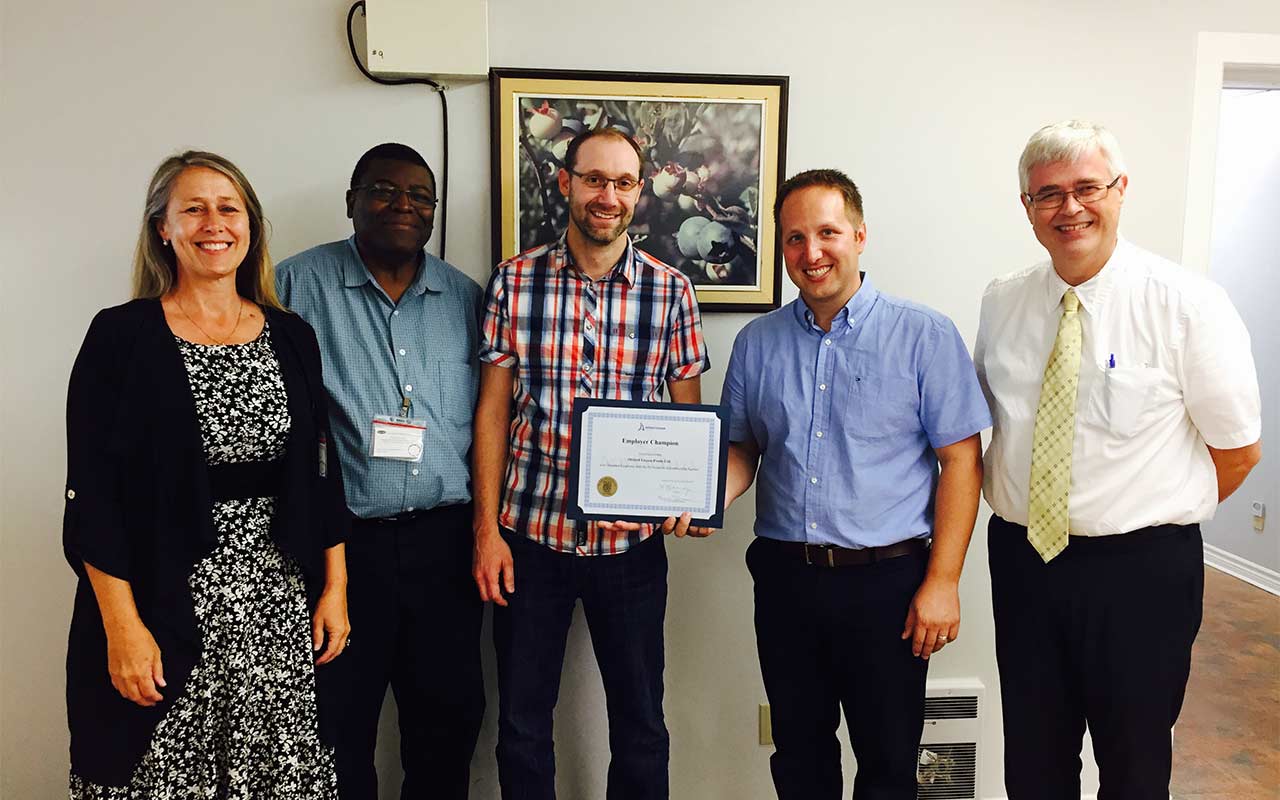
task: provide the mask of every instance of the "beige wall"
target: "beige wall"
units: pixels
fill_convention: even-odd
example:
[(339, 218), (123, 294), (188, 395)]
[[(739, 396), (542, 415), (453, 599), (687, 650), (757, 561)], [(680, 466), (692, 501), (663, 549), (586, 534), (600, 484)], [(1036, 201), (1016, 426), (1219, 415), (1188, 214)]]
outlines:
[[(4, 798), (53, 798), (65, 793), (66, 757), (62, 665), (73, 581), (59, 547), (65, 386), (71, 362), (93, 311), (126, 298), (128, 265), (147, 177), (164, 154), (190, 145), (213, 149), (236, 160), (255, 184), (273, 222), (276, 257), (347, 234), (341, 194), (354, 159), (373, 142), (398, 139), (418, 146), (439, 165), (439, 105), (422, 90), (370, 85), (350, 66), (342, 29), (346, 0), (232, 0), (219, 4), (6, 1), (0, 28), (0, 156), (2, 411), (0, 546), (0, 793)], [(1132, 177), (1124, 217), (1128, 237), (1173, 258), (1181, 240), (1195, 35), (1200, 30), (1279, 32), (1280, 6), (1270, 0), (1045, 3), (986, 0), (885, 5), (843, 0), (799, 2), (654, 0), (640, 4), (490, 0), (491, 63), (499, 66), (779, 74), (791, 76), (788, 172), (821, 165), (848, 169), (864, 192), (870, 237), (863, 263), (881, 286), (947, 312), (972, 341), (981, 290), (991, 277), (1029, 263), (1041, 255), (1016, 202), (1015, 162), (1022, 143), (1037, 126), (1065, 116), (1081, 116), (1109, 123), (1126, 149)], [(673, 793), (676, 799), (770, 798), (766, 751), (755, 744), (755, 705), (763, 699), (751, 626), (751, 592), (741, 555), (750, 538), (751, 502), (733, 508), (727, 530), (706, 542), (672, 542), (667, 675)], [(487, 90), (479, 83), (450, 92), (453, 151), (449, 259), (480, 280), (490, 268)], [(567, 799), (601, 797), (607, 760), (602, 691), (580, 620), (572, 637), (558, 719), (561, 795)], [(980, 531), (964, 578), (964, 635), (933, 666), (933, 677), (979, 677), (990, 689), (981, 778), (985, 797), (1002, 796), (997, 694), (983, 537)], [(745, 315), (708, 315), (706, 325), (714, 366), (703, 391), (715, 400), (731, 343)], [(476, 759), (476, 798), (496, 798), (492, 685), (489, 716)], [(386, 741), (382, 760), (394, 763), (394, 741)]]

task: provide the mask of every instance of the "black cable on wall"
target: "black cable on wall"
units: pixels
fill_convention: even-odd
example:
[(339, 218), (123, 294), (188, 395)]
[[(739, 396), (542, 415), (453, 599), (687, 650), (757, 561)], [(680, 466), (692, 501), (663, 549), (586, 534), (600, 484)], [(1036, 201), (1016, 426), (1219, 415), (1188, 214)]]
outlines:
[(440, 258), (445, 259), (447, 235), (449, 160), (448, 110), (444, 86), (426, 78), (410, 78), (388, 79), (373, 75), (366, 67), (357, 54), (352, 27), (352, 21), (357, 10), (364, 12), (365, 6), (364, 0), (359, 0), (350, 7), (346, 21), (346, 32), (351, 56), (355, 64), (363, 75), (373, 82), (385, 85), (404, 85), (415, 84), (428, 86), (440, 98), (442, 113), (442, 127), (443, 159), (440, 190)]

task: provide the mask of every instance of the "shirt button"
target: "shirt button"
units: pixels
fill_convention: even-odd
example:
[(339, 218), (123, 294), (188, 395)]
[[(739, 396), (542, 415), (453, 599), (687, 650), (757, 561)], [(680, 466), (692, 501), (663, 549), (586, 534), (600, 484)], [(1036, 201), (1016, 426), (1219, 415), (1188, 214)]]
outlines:
[(411, 512), (415, 511), (415, 507), (411, 506), (406, 507), (406, 511)]
[(817, 523), (815, 522), (811, 522), (810, 524), (810, 528), (812, 529), (816, 529), (817, 527)]
[(593, 329), (592, 325), (589, 321), (585, 323), (585, 329), (589, 331)]
[(419, 474), (419, 469), (415, 468), (411, 471), (413, 476), (418, 476)]
[(822, 438), (823, 436), (823, 432), (819, 431), (815, 433), (817, 438)]
[(402, 356), (406, 355), (406, 350), (402, 348), (398, 350), (398, 354)]
[(635, 339), (636, 338), (636, 334), (634, 332), (629, 334), (629, 338), (631, 339)]
[(398, 310), (393, 310), (393, 316), (396, 316), (400, 315), (400, 311), (397, 309)]
[(828, 339), (827, 338), (824, 342), (825, 346), (829, 346), (832, 344), (832, 340)]
[(414, 387), (410, 384), (406, 384), (405, 389), (406, 392), (412, 392)]
[[(818, 482), (818, 478), (816, 477), (811, 477), (811, 484), (817, 484)], [(415, 473), (416, 475), (416, 470)]]
[(67, 489), (66, 495), (68, 499), (74, 499), (76, 495), (75, 491), (71, 489)]
[(819, 388), (820, 391), (825, 391), (826, 387), (826, 384), (820, 384), (818, 388)]

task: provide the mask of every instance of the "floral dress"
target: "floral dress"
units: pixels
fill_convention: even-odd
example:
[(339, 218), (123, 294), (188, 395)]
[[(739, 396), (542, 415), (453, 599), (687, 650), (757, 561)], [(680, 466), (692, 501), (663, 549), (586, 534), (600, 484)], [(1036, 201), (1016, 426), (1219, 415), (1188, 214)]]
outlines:
[[(71, 800), (337, 800), (333, 753), (319, 741), (310, 621), (302, 571), (294, 560), (282, 554), (270, 536), (275, 504), (274, 496), (214, 502), (212, 513), (218, 540), (215, 548), (197, 564), (189, 579), (203, 652), (182, 693), (157, 726), (150, 745), (126, 787), (103, 787), (70, 775)], [(201, 345), (178, 339), (198, 413), (206, 459), (210, 465), (273, 460), (282, 457), (290, 427), (285, 387), (267, 326), (256, 340), (243, 345)]]

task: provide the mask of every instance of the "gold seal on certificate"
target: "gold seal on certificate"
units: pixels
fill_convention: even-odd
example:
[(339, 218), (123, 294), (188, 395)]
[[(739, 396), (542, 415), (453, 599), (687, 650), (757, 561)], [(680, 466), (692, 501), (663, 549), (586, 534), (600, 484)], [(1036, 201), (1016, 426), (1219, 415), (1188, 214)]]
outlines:
[(578, 398), (574, 403), (569, 514), (580, 519), (659, 521), (688, 512), (695, 523), (719, 527), (722, 521), (727, 447), (727, 412), (719, 406), (654, 403)]

